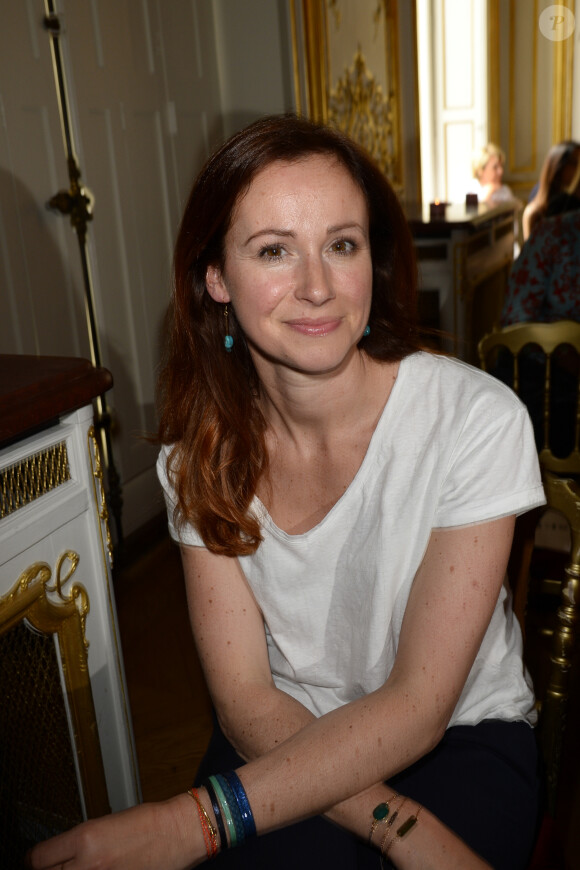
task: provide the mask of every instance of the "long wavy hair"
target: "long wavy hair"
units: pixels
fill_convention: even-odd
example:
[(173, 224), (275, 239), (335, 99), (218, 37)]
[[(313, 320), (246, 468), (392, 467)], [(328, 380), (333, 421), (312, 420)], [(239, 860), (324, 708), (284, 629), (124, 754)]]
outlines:
[(229, 311), (229, 332), (235, 340), (231, 353), (224, 350), (225, 321), (224, 306), (214, 301), (206, 290), (206, 273), (209, 265), (225, 266), (225, 238), (238, 202), (259, 172), (275, 161), (296, 161), (312, 155), (327, 155), (344, 166), (365, 197), (368, 208), (373, 281), (369, 336), (363, 337), (358, 346), (371, 357), (385, 361), (399, 360), (420, 347), (417, 326), (417, 274), (413, 243), (405, 216), (388, 180), (364, 150), (339, 131), (289, 114), (261, 119), (230, 138), (210, 158), (195, 181), (182, 218), (174, 251), (173, 292), (166, 358), (159, 377), (160, 442), (171, 446), (167, 467), (177, 496), (175, 523), (192, 523), (210, 551), (232, 556), (253, 553), (261, 541), (260, 526), (250, 507), (260, 479), (267, 472), (268, 460), (265, 442), (266, 424), (257, 402), (260, 384), (234, 311)]
[(545, 159), (542, 168), (538, 185), (538, 189), (532, 201), (532, 208), (529, 219), (529, 226), (530, 232), (545, 216), (551, 202), (566, 189), (580, 160), (580, 143), (568, 139), (551, 147)]

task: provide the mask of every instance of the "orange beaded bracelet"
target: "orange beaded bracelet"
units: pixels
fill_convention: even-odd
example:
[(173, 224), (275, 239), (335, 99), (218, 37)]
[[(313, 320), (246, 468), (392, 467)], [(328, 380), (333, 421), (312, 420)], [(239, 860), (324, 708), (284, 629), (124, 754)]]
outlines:
[(192, 798), (196, 804), (201, 825), (207, 854), (208, 858), (214, 858), (218, 853), (218, 836), (217, 831), (211, 822), (208, 814), (203, 805), (195, 788), (191, 788), (187, 792)]

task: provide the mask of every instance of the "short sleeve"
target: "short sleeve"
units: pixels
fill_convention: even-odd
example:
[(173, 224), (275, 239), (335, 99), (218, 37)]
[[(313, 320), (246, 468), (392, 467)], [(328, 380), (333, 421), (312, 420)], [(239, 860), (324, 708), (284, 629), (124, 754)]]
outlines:
[(170, 479), (170, 473), (168, 467), (168, 459), (171, 448), (165, 445), (161, 449), (157, 460), (156, 467), (157, 473), (163, 492), (166, 505), (168, 520), (168, 528), (171, 538), (177, 542), (189, 546), (205, 546), (203, 540), (194, 527), (186, 523), (177, 527), (175, 523), (175, 509), (177, 501), (175, 491)]
[(435, 527), (448, 527), (483, 522), (513, 514), (520, 514), (545, 503), (545, 499), (531, 421), (524, 405), (506, 387), (485, 396), (478, 397), (470, 409), (451, 455), (447, 472), (443, 480), (434, 523)]

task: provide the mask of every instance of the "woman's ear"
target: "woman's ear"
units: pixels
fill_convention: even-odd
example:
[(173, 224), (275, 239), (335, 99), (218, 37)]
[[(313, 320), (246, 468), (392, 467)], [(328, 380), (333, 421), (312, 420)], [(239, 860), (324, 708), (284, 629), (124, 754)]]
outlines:
[(223, 277), (222, 271), (217, 264), (212, 264), (207, 267), (206, 274), (206, 287), (209, 294), (214, 301), (222, 303), (226, 303), (230, 301), (230, 297), (227, 291)]

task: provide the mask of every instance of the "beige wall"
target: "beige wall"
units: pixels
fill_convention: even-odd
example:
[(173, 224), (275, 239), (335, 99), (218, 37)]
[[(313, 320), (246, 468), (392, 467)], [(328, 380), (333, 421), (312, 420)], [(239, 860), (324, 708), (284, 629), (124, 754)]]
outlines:
[(215, 27), (215, 47), (219, 70), (221, 110), (226, 136), (235, 132), (260, 115), (295, 110), (294, 98), (289, 6), (286, 0), (213, 0)]
[[(499, 143), (507, 154), (505, 179), (516, 192), (525, 197), (538, 178), (543, 161), (551, 145), (571, 137), (574, 129), (576, 137), (580, 134), (580, 120), (579, 116), (580, 88), (578, 66), (578, 41), (580, 37), (580, 25), (567, 39), (552, 41), (543, 34), (539, 24), (542, 13), (552, 5), (548, 0), (488, 0), (490, 21), (490, 138)], [(560, 4), (577, 13), (576, 0), (566, 0)]]

